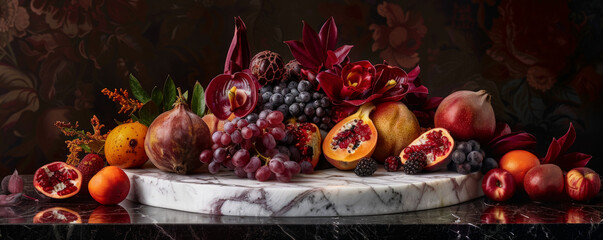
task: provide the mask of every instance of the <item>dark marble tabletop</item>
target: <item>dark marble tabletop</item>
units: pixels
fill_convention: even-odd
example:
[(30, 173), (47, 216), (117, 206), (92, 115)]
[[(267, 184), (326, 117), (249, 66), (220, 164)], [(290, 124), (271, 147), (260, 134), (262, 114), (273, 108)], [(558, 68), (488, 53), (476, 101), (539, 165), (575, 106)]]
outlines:
[[(0, 207), (0, 239), (149, 239), (294, 239), (541, 239), (603, 239), (603, 232), (599, 226), (603, 217), (603, 193), (587, 204), (570, 202), (549, 204), (542, 204), (520, 199), (500, 204), (482, 198), (450, 207), (388, 215), (345, 217), (279, 218), (216, 216), (185, 212), (142, 205), (126, 200), (118, 205), (104, 206), (97, 203), (87, 194), (82, 194), (66, 200), (54, 200), (42, 198), (35, 192), (31, 183), (32, 176), (25, 175), (25, 194), (35, 197), (40, 201), (23, 200), (17, 206), (7, 207)], [(83, 224), (49, 223), (34, 223), (34, 219), (37, 214), (53, 207), (59, 207), (76, 212)]]

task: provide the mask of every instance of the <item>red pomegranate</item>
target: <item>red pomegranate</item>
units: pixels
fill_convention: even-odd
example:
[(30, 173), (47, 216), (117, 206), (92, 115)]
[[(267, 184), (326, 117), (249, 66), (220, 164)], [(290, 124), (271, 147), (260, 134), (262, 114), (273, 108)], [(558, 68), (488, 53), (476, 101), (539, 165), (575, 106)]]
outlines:
[(435, 127), (447, 129), (454, 138), (460, 140), (467, 140), (474, 139), (482, 142), (486, 142), (493, 137), (496, 126), (496, 122), (494, 112), (491, 103), (491, 95), (484, 90), (474, 92), (472, 91), (462, 90), (453, 93), (446, 97), (437, 108), (434, 119)]

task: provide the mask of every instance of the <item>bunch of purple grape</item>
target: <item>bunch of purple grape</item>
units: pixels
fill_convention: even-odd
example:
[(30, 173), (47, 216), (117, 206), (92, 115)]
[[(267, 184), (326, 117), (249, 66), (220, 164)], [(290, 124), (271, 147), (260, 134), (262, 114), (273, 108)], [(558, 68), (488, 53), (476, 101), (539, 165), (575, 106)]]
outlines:
[(213, 145), (211, 150), (206, 150), (201, 153), (200, 158), (201, 162), (208, 164), (208, 169), (210, 173), (215, 174), (219, 172), (222, 167), (233, 170), (238, 177), (243, 178), (256, 179), (259, 181), (267, 181), (275, 178), (279, 181), (284, 182), (290, 181), (293, 175), (298, 174), (302, 168), (296, 161), (291, 161), (288, 155), (280, 152), (277, 147), (277, 141), (286, 138), (285, 126), (282, 122), (284, 118), (283, 112), (278, 111), (264, 110), (255, 118), (236, 118), (224, 124), (224, 131), (216, 131), (212, 136)]

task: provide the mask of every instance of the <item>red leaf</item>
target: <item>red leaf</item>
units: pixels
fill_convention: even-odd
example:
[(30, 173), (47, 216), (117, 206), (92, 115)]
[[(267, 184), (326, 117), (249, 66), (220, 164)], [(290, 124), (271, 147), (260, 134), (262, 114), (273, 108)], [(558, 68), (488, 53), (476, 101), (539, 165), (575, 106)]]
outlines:
[(303, 66), (310, 69), (318, 69), (320, 63), (310, 55), (307, 53), (304, 45), (302, 42), (295, 40), (291, 40), (289, 41), (285, 41), (285, 44), (287, 44), (292, 54), (297, 61)]
[(339, 64), (343, 62), (353, 47), (353, 45), (343, 45), (334, 51), (338, 59), (338, 62), (333, 65), (338, 64)]
[(559, 144), (555, 138), (554, 137), (547, 151), (547, 153), (545, 157), (541, 159), (541, 163), (545, 164), (548, 163), (553, 163), (555, 159), (559, 156), (561, 148)]
[(244, 70), (249, 68), (250, 58), (250, 52), (246, 32), (246, 27), (244, 23), (240, 17), (235, 17), (235, 26), (234, 35), (229, 48), (225, 62), (224, 69), (224, 73), (230, 74)]
[(574, 153), (568, 153), (561, 156), (557, 158), (554, 164), (558, 165), (561, 169), (565, 171), (569, 171), (574, 168), (587, 166), (586, 165), (592, 157), (591, 155), (581, 153), (577, 152), (572, 152)]
[(338, 76), (331, 73), (325, 72), (320, 72), (316, 77), (317, 80), (327, 96), (335, 104), (340, 104), (341, 97), (340, 92), (343, 87), (343, 80)]
[(334, 50), (336, 46), (337, 36), (338, 38), (338, 33), (336, 25), (333, 17), (330, 17), (323, 25), (320, 30), (319, 35), (321, 42), (322, 46), (324, 47), (324, 51), (330, 50)]
[(327, 56), (326, 51), (322, 48), (320, 39), (317, 33), (304, 21), (303, 23), (302, 40), (307, 52), (315, 59), (321, 62), (325, 61)]
[(576, 137), (576, 133), (572, 123), (570, 122), (569, 128), (565, 135), (561, 137), (557, 140), (561, 148), (560, 152), (563, 153), (564, 153), (572, 146), (574, 142)]

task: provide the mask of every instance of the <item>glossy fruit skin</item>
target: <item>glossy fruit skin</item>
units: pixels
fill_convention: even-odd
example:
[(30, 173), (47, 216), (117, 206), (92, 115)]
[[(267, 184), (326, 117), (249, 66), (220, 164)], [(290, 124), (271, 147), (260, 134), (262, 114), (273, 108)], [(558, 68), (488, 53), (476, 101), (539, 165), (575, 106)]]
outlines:
[(130, 223), (131, 221), (130, 215), (126, 209), (119, 205), (100, 205), (95, 209), (93, 210), (89, 218), (88, 223), (94, 224), (103, 223), (109, 223), (113, 224), (118, 223)]
[(544, 202), (556, 201), (560, 200), (560, 196), (563, 196), (565, 179), (561, 168), (553, 164), (542, 164), (531, 169), (526, 173), (523, 184), (526, 192), (530, 198), (535, 201)]
[(523, 150), (515, 150), (507, 153), (499, 160), (499, 164), (500, 168), (509, 171), (513, 175), (516, 185), (517, 190), (523, 189), (523, 183), (525, 174), (532, 168), (536, 166), (540, 165), (540, 161), (537, 156), (527, 151)]
[(496, 168), (489, 171), (483, 178), (482, 185), (482, 189), (485, 195), (489, 198), (495, 201), (505, 201), (509, 199), (514, 195), (515, 191), (515, 184), (514, 179), (512, 174), (505, 170), (498, 168)]
[(190, 111), (182, 99), (178, 100), (173, 109), (159, 115), (150, 125), (144, 144), (144, 150), (153, 164), (160, 170), (180, 174), (186, 174), (195, 170), (200, 167), (202, 163), (198, 159), (202, 151), (211, 147), (211, 137), (209, 129), (201, 117)]
[(387, 157), (397, 155), (409, 144), (421, 134), (421, 129), (418, 121), (414, 114), (401, 102), (385, 102), (377, 105), (375, 110), (369, 115), (374, 124), (378, 134), (378, 138), (376, 147), (372, 156), (372, 158), (381, 163), (383, 163)]
[(599, 175), (593, 170), (589, 168), (583, 167), (579, 167), (571, 170), (566, 174), (565, 180), (565, 190), (569, 197), (577, 201), (587, 201), (595, 197), (599, 193), (601, 186), (601, 181)]
[[(41, 211), (36, 214), (33, 219), (33, 223), (82, 223), (82, 219), (78, 213), (70, 209), (61, 207), (53, 207)], [(57, 217), (56, 215), (61, 215), (61, 217)], [(66, 216), (68, 218), (63, 218), (62, 216)]]
[(436, 132), (441, 133), (442, 136), (448, 139), (448, 144), (447, 149), (443, 155), (437, 156), (433, 156), (427, 155), (427, 165), (424, 166), (423, 170), (428, 171), (437, 171), (447, 167), (446, 166), (452, 161), (449, 155), (453, 152), (455, 143), (454, 140), (447, 130), (442, 128), (434, 128), (427, 131), (422, 134), (412, 142), (403, 150), (399, 154), (402, 164), (406, 164), (408, 154), (406, 154), (407, 148), (411, 148), (414, 146), (423, 145), (422, 142), (425, 138), (426, 140), (430, 134), (434, 134)]
[(435, 113), (434, 120), (435, 127), (447, 129), (454, 138), (458, 140), (463, 140), (476, 139), (482, 142), (487, 142), (494, 134), (496, 127), (496, 122), (494, 112), (490, 102), (491, 97), (484, 89), (476, 92), (463, 90), (453, 93), (446, 97), (438, 107)]
[(481, 223), (490, 224), (501, 224), (514, 223), (515, 219), (513, 212), (508, 209), (508, 206), (501, 206), (495, 205), (493, 206), (489, 206), (482, 214), (480, 218), (481, 222)]
[[(359, 160), (365, 157), (370, 157), (374, 152), (377, 142), (377, 131), (372, 121), (369, 117), (370, 113), (376, 108), (372, 103), (367, 103), (362, 105), (358, 111), (342, 120), (331, 129), (325, 138), (322, 144), (322, 149), (325, 157), (332, 165), (341, 170), (351, 170), (356, 168)], [(339, 148), (335, 150), (332, 149), (331, 144), (344, 125), (355, 120), (361, 120), (369, 126), (371, 132), (370, 139), (364, 142), (350, 155), (346, 150)]]
[[(80, 172), (81, 172), (83, 176), (83, 180), (82, 184), (83, 186), (87, 186), (88, 183), (93, 176), (105, 166), (105, 162), (103, 158), (99, 155), (90, 153), (85, 156), (80, 162), (77, 167)], [(87, 187), (86, 187), (82, 190), (87, 190)]]
[(114, 166), (107, 166), (93, 176), (88, 185), (88, 189), (91, 196), (98, 202), (104, 205), (118, 204), (125, 199), (129, 192), (130, 188), (130, 180), (123, 170)]
[(109, 133), (105, 142), (104, 153), (105, 151), (105, 157), (109, 165), (118, 167), (123, 169), (130, 168), (134, 168), (142, 166), (148, 159), (147, 155), (144, 148), (145, 139), (148, 127), (138, 122), (133, 123), (125, 123), (116, 127)]
[[(48, 197), (56, 199), (63, 199), (68, 198), (77, 194), (81, 189), (83, 180), (83, 176), (81, 172), (76, 168), (63, 162), (54, 162), (45, 165), (39, 168), (34, 174), (33, 184), (37, 191)], [(65, 169), (72, 170), (79, 176), (71, 182), (77, 189), (77, 191), (74, 191), (68, 194), (62, 195), (55, 193), (44, 191), (44, 187), (40, 185), (41, 178), (39, 178), (39, 174), (41, 174), (52, 165), (58, 165), (60, 169)]]

